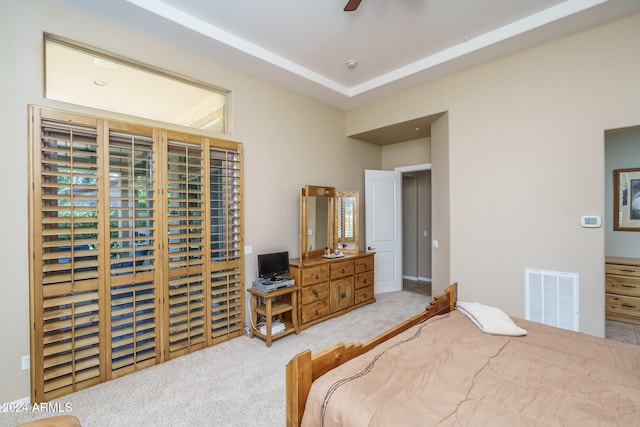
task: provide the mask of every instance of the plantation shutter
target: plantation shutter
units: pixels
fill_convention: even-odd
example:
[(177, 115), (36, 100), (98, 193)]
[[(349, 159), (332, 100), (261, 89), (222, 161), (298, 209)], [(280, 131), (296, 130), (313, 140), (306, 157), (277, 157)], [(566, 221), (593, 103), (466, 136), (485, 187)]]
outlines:
[(168, 149), (167, 160), (167, 189), (168, 271), (167, 275), (168, 281), (168, 324), (167, 331), (170, 357), (204, 347), (206, 339), (205, 273), (204, 246), (205, 228), (204, 213), (204, 162), (202, 145), (197, 142), (190, 142), (169, 138), (167, 145)]
[(244, 313), (243, 306), (241, 274), (241, 252), (242, 242), (241, 187), (242, 183), (240, 170), (241, 152), (237, 150), (227, 150), (213, 147), (210, 151), (210, 167), (209, 171), (211, 240), (210, 248), (211, 268), (210, 286), (211, 294), (211, 332), (213, 341), (242, 334)]
[(30, 227), (31, 380), (32, 402), (46, 401), (222, 341), (242, 335), (244, 322), (242, 226), (242, 144), (31, 106), (30, 149), (31, 170)]
[(156, 306), (159, 292), (155, 285), (159, 283), (156, 265), (157, 223), (157, 193), (154, 169), (156, 163), (155, 159), (153, 133), (151, 129), (139, 127), (130, 131), (130, 126), (121, 129), (112, 124), (109, 133), (109, 236), (111, 351), (110, 358), (111, 368), (115, 376), (154, 364), (159, 360), (158, 310)]
[(32, 207), (33, 220), (37, 225), (32, 241), (34, 275), (40, 280), (33, 292), (32, 311), (37, 319), (32, 340), (37, 371), (35, 380), (39, 386), (35, 392), (35, 400), (47, 400), (99, 383), (104, 369), (99, 357), (104, 344), (100, 340), (99, 277), (101, 273), (98, 260), (99, 200), (99, 186), (98, 137), (96, 120), (74, 117), (74, 123), (69, 123), (54, 114), (53, 118), (43, 119), (37, 134), (33, 133), (34, 145), (32, 152), (37, 173), (34, 177), (33, 191), (37, 201)]

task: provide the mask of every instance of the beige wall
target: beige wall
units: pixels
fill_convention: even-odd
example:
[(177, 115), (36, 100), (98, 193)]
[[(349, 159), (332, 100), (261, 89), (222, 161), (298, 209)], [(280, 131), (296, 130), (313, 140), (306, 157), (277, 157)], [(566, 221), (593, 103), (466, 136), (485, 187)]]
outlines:
[(256, 254), (278, 250), (289, 250), (292, 257), (299, 255), (299, 189), (306, 184), (335, 186), (338, 190), (357, 190), (364, 194), (363, 169), (381, 169), (381, 148), (345, 137), (345, 115), (343, 111), (311, 100), (226, 67), (103, 22), (95, 18), (77, 13), (48, 0), (29, 0), (17, 2), (5, 2), (0, 19), (0, 51), (3, 55), (0, 76), (4, 83), (0, 109), (3, 119), (3, 154), (0, 158), (0, 174), (7, 185), (3, 194), (3, 244), (0, 250), (0, 265), (3, 275), (0, 303), (0, 402), (8, 402), (29, 396), (29, 373), (20, 369), (20, 356), (29, 354), (28, 237), (27, 104), (37, 104), (79, 111), (84, 109), (43, 99), (42, 37), (44, 32), (77, 41), (208, 83), (232, 90), (233, 139), (244, 143), (245, 163), (245, 244), (253, 246), (253, 254), (246, 256), (246, 284), (250, 284), (257, 267)]
[(431, 143), (430, 138), (421, 138), (419, 139), (403, 142), (387, 145), (382, 147), (382, 166), (383, 170), (392, 170), (398, 167), (430, 163), (431, 159), (430, 147)]
[[(450, 185), (450, 227), (442, 228), (442, 217), (434, 210), (434, 235), (450, 232), (450, 247), (434, 250), (434, 291), (441, 289), (447, 281), (459, 281), (460, 299), (497, 305), (512, 315), (524, 317), (524, 268), (534, 268), (580, 273), (580, 330), (595, 335), (604, 335), (604, 230), (580, 228), (580, 215), (604, 215), (604, 130), (640, 124), (640, 87), (637, 77), (640, 73), (640, 13), (635, 15), (480, 66), (348, 112), (347, 133), (354, 134), (370, 129), (444, 111), (448, 112), (448, 148), (439, 146), (432, 130), (432, 149), (434, 209), (446, 203), (438, 185), (442, 170), (446, 169)], [(440, 149), (448, 151), (448, 156), (439, 157)], [(447, 260), (450, 260), (449, 275), (445, 274)]]
[(449, 132), (450, 128), (449, 113), (445, 113), (431, 126), (431, 162), (432, 166), (431, 173), (432, 199), (431, 240), (438, 243), (438, 248), (432, 248), (432, 294), (436, 295), (444, 290), (451, 281), (450, 268), (451, 205), (450, 192), (450, 171)]

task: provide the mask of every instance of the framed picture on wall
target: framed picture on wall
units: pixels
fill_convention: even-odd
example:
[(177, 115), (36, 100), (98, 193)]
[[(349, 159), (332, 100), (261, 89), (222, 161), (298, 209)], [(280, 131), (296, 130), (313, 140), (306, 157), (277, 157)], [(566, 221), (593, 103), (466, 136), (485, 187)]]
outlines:
[(634, 168), (630, 169), (618, 169), (613, 171), (614, 175), (614, 230), (621, 231), (640, 231), (640, 168)]

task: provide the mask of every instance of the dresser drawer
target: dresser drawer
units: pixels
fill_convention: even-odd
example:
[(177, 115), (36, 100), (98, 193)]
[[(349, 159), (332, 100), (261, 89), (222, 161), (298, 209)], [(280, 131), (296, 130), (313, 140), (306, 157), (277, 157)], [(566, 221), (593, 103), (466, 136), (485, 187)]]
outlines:
[(306, 268), (302, 270), (301, 278), (302, 282), (302, 286), (306, 286), (330, 280), (329, 279), (329, 266), (320, 266), (318, 267)]
[(302, 323), (307, 323), (326, 316), (330, 313), (330, 309), (328, 301), (319, 301), (314, 303), (304, 305), (302, 311), (301, 318), (302, 316)]
[(360, 257), (362, 258), (357, 258), (355, 262), (355, 270), (356, 274), (362, 273), (364, 272), (373, 271), (373, 265), (374, 267), (373, 259), (373, 255), (368, 255), (370, 256)]
[(356, 277), (356, 281), (355, 285), (356, 289), (357, 289), (373, 285), (374, 283), (374, 275), (373, 271), (367, 273), (359, 274)]
[(355, 304), (358, 304), (373, 299), (374, 295), (373, 286), (368, 286), (363, 288), (357, 289), (355, 291)]
[(606, 292), (608, 293), (629, 296), (636, 297), (640, 297), (640, 278), (630, 277), (611, 275), (607, 275), (605, 281), (606, 279)]
[(329, 293), (329, 282), (325, 282), (314, 285), (306, 286), (301, 289), (301, 303), (304, 305), (312, 303), (319, 301), (328, 301)]
[(622, 296), (616, 295), (606, 294), (606, 312), (608, 313), (632, 317), (640, 317), (640, 298)]
[(605, 270), (606, 274), (610, 274), (636, 277), (640, 278), (640, 266), (619, 264), (605, 264)]
[(354, 264), (353, 259), (349, 261), (345, 261), (339, 262), (332, 264), (330, 269), (331, 271), (330, 276), (332, 280), (338, 278), (353, 275), (354, 273)]

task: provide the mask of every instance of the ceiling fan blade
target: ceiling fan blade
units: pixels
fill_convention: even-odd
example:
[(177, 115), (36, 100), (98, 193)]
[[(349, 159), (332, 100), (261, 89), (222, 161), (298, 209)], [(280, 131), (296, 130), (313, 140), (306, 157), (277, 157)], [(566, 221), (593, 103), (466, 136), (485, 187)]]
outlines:
[(362, 0), (349, 0), (347, 4), (344, 9), (344, 11), (355, 11), (358, 7), (360, 4)]

